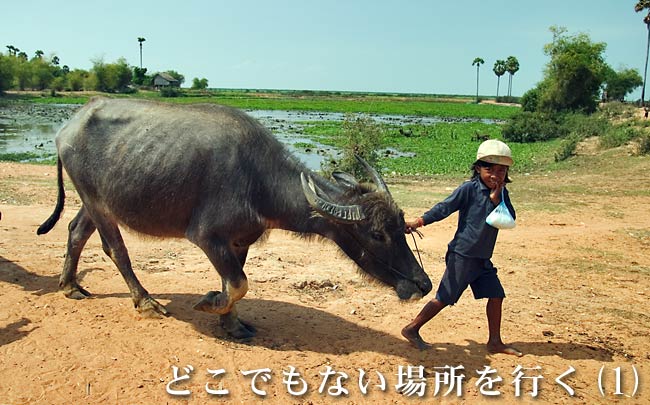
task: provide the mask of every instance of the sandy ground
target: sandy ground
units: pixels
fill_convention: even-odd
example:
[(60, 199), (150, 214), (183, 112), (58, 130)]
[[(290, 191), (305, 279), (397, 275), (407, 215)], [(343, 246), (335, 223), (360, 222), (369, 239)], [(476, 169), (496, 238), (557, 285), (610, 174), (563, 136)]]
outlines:
[[(587, 149), (572, 168), (557, 173), (517, 174), (509, 187), (519, 216), (517, 229), (501, 232), (493, 260), (507, 292), (502, 325), (504, 339), (526, 353), (522, 358), (486, 352), (487, 330), (484, 301), (476, 301), (468, 290), (457, 305), (446, 309), (421, 331), (434, 349), (422, 352), (412, 347), (400, 336), (400, 329), (417, 314), (426, 301), (400, 303), (393, 291), (361, 277), (353, 264), (328, 243), (305, 241), (275, 230), (266, 242), (252, 247), (246, 267), (251, 289), (239, 306), (241, 317), (257, 326), (259, 335), (246, 343), (227, 339), (214, 316), (192, 310), (192, 306), (206, 291), (220, 289), (220, 279), (201, 252), (185, 240), (152, 240), (124, 232), (138, 278), (154, 297), (167, 306), (171, 315), (163, 319), (142, 319), (134, 309), (126, 285), (110, 260), (103, 253), (96, 233), (82, 254), (80, 281), (94, 296), (81, 302), (65, 298), (58, 288), (69, 223), (81, 203), (69, 186), (64, 217), (50, 234), (37, 237), (34, 230), (51, 213), (55, 200), (55, 167), (0, 163), (0, 404), (154, 404), (253, 403), (263, 399), (266, 404), (310, 403), (420, 403), (422, 399), (444, 403), (493, 403), (490, 390), (504, 403), (650, 403), (650, 254), (650, 191), (648, 158), (629, 157), (622, 151), (602, 156)], [(409, 217), (416, 216), (451, 192), (459, 180), (404, 179), (388, 181), (393, 194)], [(436, 285), (442, 273), (445, 248), (455, 230), (455, 217), (423, 229), (425, 237), (418, 242), (425, 268)], [(410, 381), (411, 396), (396, 386)], [(337, 397), (337, 378), (348, 393)], [(294, 385), (288, 384), (290, 371), (295, 369)], [(453, 385), (442, 378), (453, 372)], [(266, 391), (265, 398), (254, 393), (254, 389)], [(213, 392), (227, 389), (225, 397)], [(490, 386), (487, 381), (502, 378)]]

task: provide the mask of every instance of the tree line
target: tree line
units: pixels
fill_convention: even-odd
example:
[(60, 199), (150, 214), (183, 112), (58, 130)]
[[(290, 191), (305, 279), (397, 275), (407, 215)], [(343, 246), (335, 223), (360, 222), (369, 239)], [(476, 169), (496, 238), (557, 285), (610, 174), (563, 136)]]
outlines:
[[(647, 79), (648, 62), (650, 58), (650, 0), (638, 0), (634, 6), (634, 12), (648, 12), (643, 18), (647, 31), (647, 40), (643, 78), (636, 69), (622, 68), (616, 71), (605, 62), (603, 54), (606, 47), (606, 43), (593, 43), (587, 34), (568, 35), (566, 28), (554, 26), (550, 29), (553, 35), (553, 41), (545, 46), (544, 51), (551, 59), (546, 68), (543, 80), (522, 96), (522, 106), (525, 111), (554, 112), (572, 111), (589, 113), (595, 111), (599, 97), (603, 101), (624, 101), (626, 96), (640, 86), (642, 86), (640, 105), (645, 107), (645, 90)], [(497, 77), (497, 100), (499, 96), (500, 78), (507, 70), (510, 74), (507, 97), (511, 96), (512, 77), (519, 68), (519, 62), (512, 56), (505, 60), (496, 60), (493, 71)], [(479, 66), (485, 62), (482, 58), (478, 57), (473, 60), (472, 65), (477, 67), (477, 84), (476, 101), (479, 102)]]
[[(593, 111), (599, 98), (605, 101), (624, 101), (626, 95), (643, 85), (644, 81), (636, 69), (621, 68), (617, 72), (605, 62), (602, 55), (606, 47), (604, 43), (592, 44), (588, 36), (581, 34), (567, 37), (565, 27), (551, 27), (554, 37), (553, 43), (545, 45), (545, 53), (553, 58), (547, 66), (544, 80), (533, 89), (524, 94), (524, 99), (534, 97), (537, 103), (540, 92), (548, 95), (543, 101), (542, 109), (551, 110), (578, 110)], [(515, 73), (519, 70), (520, 66), (516, 57), (510, 56), (505, 60), (496, 60), (492, 69), (497, 78), (496, 97), (498, 101), (512, 101), (512, 80)], [(500, 79), (506, 72), (510, 74), (508, 84), (507, 96), (499, 99)], [(479, 102), (479, 71), (481, 64), (485, 63), (482, 58), (476, 57), (471, 64), (477, 68), (476, 89), (476, 101)], [(534, 110), (538, 107), (529, 105), (528, 110)], [(586, 57), (581, 59), (575, 55)], [(558, 102), (550, 102), (555, 98)], [(558, 99), (563, 99), (564, 105)]]
[[(130, 66), (123, 57), (112, 63), (107, 63), (100, 59), (92, 60), (93, 65), (90, 70), (78, 69), (71, 69), (68, 65), (62, 64), (58, 56), (45, 57), (43, 50), (37, 50), (31, 58), (27, 53), (12, 45), (7, 45), (7, 53), (0, 52), (0, 95), (8, 90), (51, 90), (53, 93), (57, 91), (80, 91), (85, 90), (115, 93), (127, 93), (136, 91), (140, 87), (153, 87), (153, 79), (159, 72), (149, 75), (146, 68), (134, 66)], [(204, 89), (208, 87), (208, 79), (193, 79), (192, 89)], [(168, 70), (164, 72), (183, 84), (185, 79), (183, 75), (173, 70)], [(144, 38), (137, 38), (141, 45)]]
[[(503, 127), (502, 134), (505, 140), (513, 142), (531, 142), (544, 141), (556, 138), (562, 139), (560, 151), (556, 154), (556, 160), (563, 160), (572, 156), (578, 143), (586, 137), (598, 136), (600, 143), (618, 146), (628, 142), (635, 142), (639, 145), (650, 145), (650, 137), (643, 130), (627, 125), (618, 125), (608, 118), (622, 115), (621, 110), (625, 96), (643, 84), (643, 80), (637, 70), (624, 68), (615, 71), (605, 60), (606, 43), (595, 42), (585, 33), (570, 34), (565, 27), (551, 26), (552, 41), (544, 46), (544, 52), (549, 58), (541, 81), (524, 93), (520, 100), (521, 110), (511, 117)], [(639, 146), (640, 153), (648, 153), (649, 147)], [(614, 103), (600, 103), (604, 101), (617, 101)]]
[[(518, 60), (515, 56), (510, 56), (505, 60), (497, 59), (493, 67), (493, 71), (497, 77), (497, 84), (496, 97), (498, 102), (499, 100), (500, 79), (507, 71), (510, 75), (509, 77), (507, 99), (504, 101), (510, 101), (512, 89), (512, 80), (515, 73), (521, 68)], [(479, 87), (479, 80), (480, 66), (486, 62), (479, 56), (472, 61), (472, 66), (476, 66), (477, 70), (476, 89), (477, 87), (476, 96), (476, 102), (479, 103), (479, 95), (478, 91)]]
[(626, 96), (644, 83), (637, 69), (625, 68), (614, 70), (605, 60), (604, 54), (607, 45), (603, 42), (593, 42), (586, 33), (569, 34), (565, 27), (552, 26), (550, 30), (552, 34), (552, 41), (544, 46), (544, 52), (550, 58), (545, 69), (543, 79), (533, 88), (529, 90), (522, 96), (521, 103), (524, 111), (554, 112), (570, 111), (590, 113), (595, 111), (599, 101), (624, 101)]

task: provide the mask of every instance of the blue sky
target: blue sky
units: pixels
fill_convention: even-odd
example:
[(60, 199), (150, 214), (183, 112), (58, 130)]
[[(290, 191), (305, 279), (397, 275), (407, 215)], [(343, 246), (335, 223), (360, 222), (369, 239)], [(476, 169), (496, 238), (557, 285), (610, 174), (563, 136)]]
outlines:
[[(38, 48), (48, 56), (57, 55), (62, 63), (74, 68), (91, 69), (93, 59), (111, 63), (123, 56), (130, 65), (139, 65), (139, 48), (137, 37), (144, 37), (143, 64), (150, 73), (172, 69), (184, 75), (188, 87), (194, 77), (208, 79), (210, 87), (233, 88), (298, 89), (449, 94), (474, 94), (476, 90), (476, 69), (471, 64), (475, 57), (484, 58), (480, 76), (480, 94), (495, 95), (497, 78), (492, 71), (494, 61), (512, 55), (518, 58), (521, 66), (513, 80), (513, 95), (520, 95), (540, 81), (547, 59), (542, 47), (551, 40), (550, 25), (565, 26), (570, 33), (586, 32), (593, 41), (607, 43), (606, 60), (614, 68), (634, 68), (643, 71), (647, 33), (641, 14), (633, 11), (635, 0), (578, 0), (510, 1), (500, 0), (430, 1), (338, 0), (319, 1), (301, 0), (234, 0), (138, 1), (22, 0), (3, 2), (0, 26), (0, 51), (6, 54), (6, 45), (13, 45), (32, 56)], [(507, 75), (502, 78), (500, 94), (506, 93)]]

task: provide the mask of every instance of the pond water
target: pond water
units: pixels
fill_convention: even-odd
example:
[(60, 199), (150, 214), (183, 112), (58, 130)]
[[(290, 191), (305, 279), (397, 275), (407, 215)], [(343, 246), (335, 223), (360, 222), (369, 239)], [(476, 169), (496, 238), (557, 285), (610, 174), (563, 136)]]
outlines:
[[(52, 105), (25, 103), (0, 104), (0, 154), (13, 153), (34, 153), (38, 155), (51, 155), (56, 153), (54, 141), (57, 132), (80, 106), (76, 105)], [(245, 110), (248, 114), (256, 118), (266, 127), (302, 161), (312, 170), (320, 170), (322, 161), (339, 157), (339, 151), (329, 146), (321, 144), (305, 135), (303, 130), (305, 123), (320, 121), (344, 121), (345, 115), (341, 113), (333, 113), (271, 110)], [(409, 124), (429, 124), (441, 122), (458, 122), (460, 119), (446, 119), (431, 117), (380, 115), (368, 115), (377, 122), (403, 126)], [(387, 156), (395, 157), (407, 155), (391, 147), (381, 151)]]
[(55, 153), (54, 138), (57, 132), (69, 119), (79, 106), (67, 105), (45, 105), (26, 103), (9, 103), (0, 105), (0, 153), (24, 153), (51, 154)]
[[(335, 159), (339, 157), (340, 153), (337, 149), (327, 145), (322, 144), (304, 135), (303, 131), (305, 122), (316, 121), (342, 121), (345, 117), (341, 114), (312, 113), (296, 111), (266, 110), (244, 110), (259, 121), (274, 134), (276, 138), (286, 146), (299, 159), (311, 170), (320, 170), (322, 162), (328, 159)], [(311, 146), (297, 146), (301, 144)]]

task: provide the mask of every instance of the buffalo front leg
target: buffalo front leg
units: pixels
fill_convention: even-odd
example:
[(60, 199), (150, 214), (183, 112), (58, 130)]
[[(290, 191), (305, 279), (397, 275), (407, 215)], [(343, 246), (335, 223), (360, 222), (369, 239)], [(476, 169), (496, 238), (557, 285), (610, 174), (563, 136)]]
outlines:
[(151, 297), (141, 284), (134, 273), (127, 249), (125, 245), (117, 224), (102, 216), (98, 217), (94, 217), (96, 225), (101, 237), (104, 252), (108, 255), (115, 264), (123, 277), (130, 291), (136, 310), (145, 317), (157, 318), (169, 314), (164, 306)]
[(220, 315), (222, 327), (231, 336), (238, 339), (243, 339), (255, 336), (256, 332), (255, 328), (239, 319), (236, 309), (235, 303), (245, 296), (248, 289), (248, 281), (243, 271), (243, 267), (248, 247), (237, 248), (229, 246), (227, 242), (221, 244), (216, 238), (197, 244), (206, 254), (222, 278), (222, 291), (209, 291), (193, 308), (197, 310)]
[(59, 280), (59, 286), (66, 297), (74, 299), (82, 299), (92, 295), (79, 285), (77, 279), (77, 272), (80, 255), (88, 240), (96, 228), (88, 214), (84, 206), (82, 206), (78, 213), (70, 223), (68, 227), (69, 232), (67, 244), (67, 250), (62, 273)]

